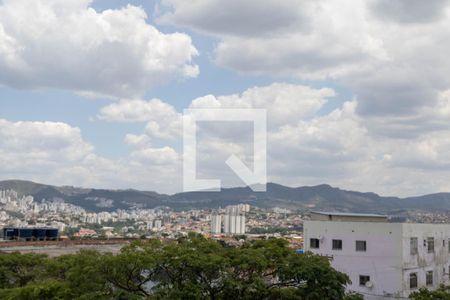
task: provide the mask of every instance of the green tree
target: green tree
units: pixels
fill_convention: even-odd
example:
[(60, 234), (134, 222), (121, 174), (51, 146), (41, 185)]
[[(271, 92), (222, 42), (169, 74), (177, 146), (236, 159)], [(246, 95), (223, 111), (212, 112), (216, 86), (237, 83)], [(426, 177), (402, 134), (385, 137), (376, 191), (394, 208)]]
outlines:
[(42, 255), (24, 254), (0, 254), (0, 299), (130, 299), (278, 299), (320, 300), (324, 299), (343, 300), (361, 300), (360, 295), (345, 293), (345, 286), (350, 282), (348, 276), (333, 269), (328, 259), (311, 253), (299, 254), (289, 248), (287, 242), (281, 239), (272, 239), (261, 241), (246, 242), (240, 247), (234, 247), (193, 234), (178, 240), (164, 243), (157, 240), (145, 240), (135, 241), (122, 249), (120, 253), (115, 255), (93, 251), (82, 251), (78, 253), (51, 258)]
[(442, 285), (436, 290), (432, 291), (425, 288), (422, 288), (415, 292), (410, 295), (410, 299), (417, 300), (449, 300), (450, 298), (450, 286), (446, 286)]
[(17, 252), (10, 254), (0, 254), (0, 288), (9, 288), (22, 287), (42, 276), (45, 271), (45, 267), (47, 260), (47, 256), (39, 254), (21, 254)]

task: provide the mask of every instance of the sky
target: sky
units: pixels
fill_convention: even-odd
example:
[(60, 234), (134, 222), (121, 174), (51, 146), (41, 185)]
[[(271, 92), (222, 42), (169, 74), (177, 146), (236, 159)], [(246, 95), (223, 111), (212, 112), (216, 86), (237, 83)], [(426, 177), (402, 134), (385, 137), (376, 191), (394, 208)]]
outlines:
[[(132, 188), (169, 193), (181, 192), (183, 156), (182, 115), (185, 108), (261, 108), (267, 110), (267, 181), (293, 186), (313, 185), (325, 183), (345, 189), (375, 192), (384, 195), (406, 196), (450, 191), (450, 57), (450, 2), (446, 0), (245, 0), (147, 0), (0, 0), (0, 179), (24, 179), (48, 184), (120, 189)], [(249, 168), (253, 165), (251, 128), (245, 124), (218, 123), (199, 126), (197, 153), (198, 176), (202, 178), (220, 178), (225, 186), (240, 186), (244, 184), (224, 162), (231, 155), (237, 155)]]

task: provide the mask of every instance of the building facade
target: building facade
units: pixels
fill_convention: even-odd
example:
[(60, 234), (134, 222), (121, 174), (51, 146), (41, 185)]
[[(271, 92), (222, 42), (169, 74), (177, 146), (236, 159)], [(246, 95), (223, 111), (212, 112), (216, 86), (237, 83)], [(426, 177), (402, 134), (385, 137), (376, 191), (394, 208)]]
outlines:
[[(218, 234), (222, 232), (225, 234), (245, 234), (246, 230), (246, 220), (245, 213), (250, 210), (250, 206), (247, 204), (241, 204), (237, 205), (227, 206), (225, 209), (225, 215), (220, 215), (217, 213), (213, 213), (211, 216), (211, 234)], [(222, 219), (223, 221), (223, 232), (222, 229)]]
[(211, 216), (211, 233), (214, 234), (220, 234), (221, 232), (221, 225), (222, 223), (221, 218), (222, 220), (221, 215), (216, 215), (218, 214)]
[(366, 299), (396, 299), (407, 298), (411, 292), (415, 291), (422, 287), (433, 289), (437, 288), (440, 284), (450, 284), (449, 276), (450, 270), (450, 224), (389, 223), (385, 216), (357, 214), (344, 214), (322, 213), (313, 213), (310, 220), (304, 222), (304, 250), (329, 257), (334, 268), (347, 274), (353, 282), (348, 286), (348, 290), (359, 292), (364, 295)]

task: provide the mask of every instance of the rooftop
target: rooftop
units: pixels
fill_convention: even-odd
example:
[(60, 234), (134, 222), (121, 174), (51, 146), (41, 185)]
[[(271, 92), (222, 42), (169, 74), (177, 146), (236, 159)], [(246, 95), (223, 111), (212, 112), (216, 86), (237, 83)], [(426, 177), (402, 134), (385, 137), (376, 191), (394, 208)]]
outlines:
[(375, 214), (357, 213), (339, 212), (331, 212), (315, 211), (311, 211), (311, 213), (324, 215), (339, 216), (359, 217), (375, 217), (386, 218), (389, 216), (385, 215)]
[(329, 212), (315, 211), (311, 211), (311, 220), (328, 221), (365, 221), (384, 222), (388, 222), (388, 215), (372, 214), (355, 213), (339, 212)]

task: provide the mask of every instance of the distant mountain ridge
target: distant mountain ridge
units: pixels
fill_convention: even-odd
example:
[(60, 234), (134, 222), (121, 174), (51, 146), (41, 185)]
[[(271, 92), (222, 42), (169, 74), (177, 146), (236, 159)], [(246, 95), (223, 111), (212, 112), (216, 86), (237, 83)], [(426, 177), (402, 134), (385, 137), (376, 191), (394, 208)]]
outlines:
[(306, 186), (293, 188), (274, 183), (267, 183), (267, 192), (254, 192), (248, 187), (225, 188), (218, 192), (187, 192), (170, 195), (160, 194), (156, 192), (133, 190), (114, 190), (72, 187), (68, 186), (59, 187), (20, 180), (0, 181), (0, 189), (13, 189), (22, 195), (32, 195), (36, 201), (62, 199), (67, 202), (80, 206), (90, 211), (112, 211), (118, 209), (143, 208), (153, 208), (159, 206), (168, 206), (176, 210), (185, 210), (195, 208), (216, 208), (239, 203), (248, 203), (255, 206), (267, 208), (274, 207), (282, 207), (292, 209), (344, 211), (350, 212), (397, 213), (408, 210), (445, 211), (450, 210), (450, 193), (439, 193), (407, 198), (391, 197), (383, 197), (373, 193), (366, 193), (344, 190), (324, 184), (313, 186)]

